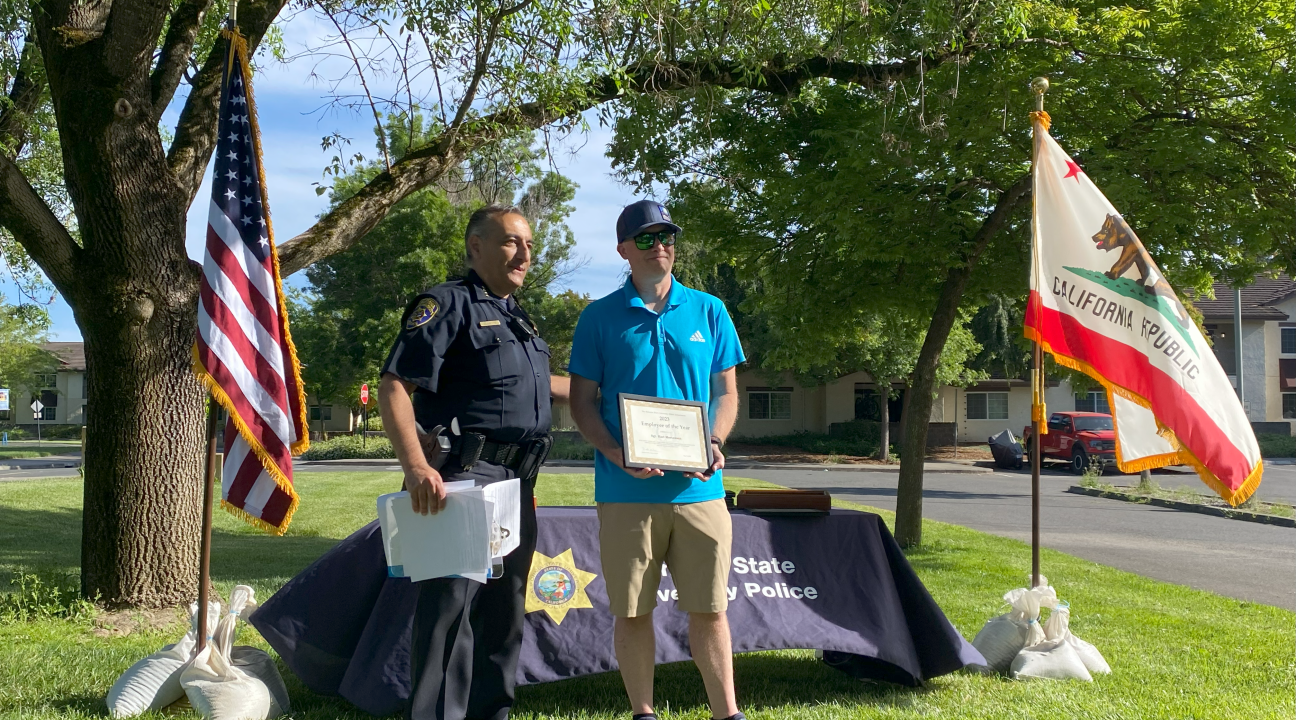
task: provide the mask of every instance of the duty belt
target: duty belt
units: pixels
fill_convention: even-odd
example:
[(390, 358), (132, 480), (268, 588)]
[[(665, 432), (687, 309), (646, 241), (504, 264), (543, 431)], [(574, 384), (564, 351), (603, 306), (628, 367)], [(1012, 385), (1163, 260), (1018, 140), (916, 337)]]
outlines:
[(552, 438), (546, 435), (534, 439), (526, 443), (503, 443), (489, 440), (482, 434), (469, 432), (453, 439), (448, 458), (455, 461), (465, 470), (469, 470), (476, 462), (486, 462), (503, 466), (515, 470), (518, 476), (527, 479), (535, 475), (547, 456), (552, 443)]

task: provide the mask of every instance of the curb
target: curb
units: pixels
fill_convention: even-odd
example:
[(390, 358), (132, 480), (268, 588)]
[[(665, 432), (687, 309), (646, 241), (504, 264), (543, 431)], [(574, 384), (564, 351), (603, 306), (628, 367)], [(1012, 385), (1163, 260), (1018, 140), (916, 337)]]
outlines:
[(1143, 496), (1076, 486), (1071, 486), (1066, 492), (1076, 494), (1113, 499), (1130, 502), (1233, 519), (1292, 528), (1296, 528), (1296, 519), (1246, 511), (1221, 508), (1199, 504)]
[(21, 465), (16, 465), (0, 464), (0, 471), (40, 470), (49, 469), (77, 468), (81, 466), (81, 462), (61, 462), (59, 463), (27, 464)]

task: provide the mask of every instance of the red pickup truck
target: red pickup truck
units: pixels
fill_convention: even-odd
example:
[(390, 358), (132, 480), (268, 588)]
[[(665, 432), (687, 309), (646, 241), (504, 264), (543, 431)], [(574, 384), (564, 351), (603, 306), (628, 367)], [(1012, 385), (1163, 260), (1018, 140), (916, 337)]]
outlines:
[[(1105, 464), (1115, 464), (1115, 436), (1112, 418), (1109, 414), (1086, 412), (1058, 412), (1050, 415), (1048, 422), (1048, 431), (1043, 437), (1041, 459), (1057, 459), (1069, 462), (1074, 473), (1082, 475), (1092, 462), (1097, 460)], [(1033, 450), (1033, 440), (1030, 425), (1024, 429), (1022, 443), (1028, 456)]]

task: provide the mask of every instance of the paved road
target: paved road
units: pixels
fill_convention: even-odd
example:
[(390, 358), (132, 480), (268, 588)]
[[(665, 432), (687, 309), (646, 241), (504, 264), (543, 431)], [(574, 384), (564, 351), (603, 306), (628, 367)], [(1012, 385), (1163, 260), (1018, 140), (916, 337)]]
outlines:
[[(1182, 584), (1232, 597), (1296, 610), (1296, 530), (1273, 526), (1067, 493), (1077, 478), (1068, 472), (1048, 469), (1041, 478), (1041, 543), (1047, 547), (1159, 580)], [(997, 472), (982, 474), (927, 473), (924, 481), (924, 517), (1030, 542), (1030, 473)], [(810, 470), (741, 469), (732, 473), (790, 487), (827, 490), (838, 498), (894, 511), (897, 473)], [(1262, 486), (1274, 499), (1296, 497), (1296, 466), (1270, 467)], [(1154, 480), (1167, 487), (1180, 483), (1197, 490), (1201, 485), (1195, 476), (1155, 473)], [(1137, 483), (1138, 477), (1109, 474), (1105, 479), (1116, 484)], [(562, 472), (583, 472), (587, 468), (562, 468)]]
[[(1067, 493), (1076, 478), (1060, 472), (1046, 472), (1041, 479), (1041, 541), (1044, 546), (1152, 578), (1182, 584), (1237, 598), (1296, 610), (1296, 530)], [(980, 475), (929, 474), (924, 481), (924, 517), (1030, 542), (1030, 478), (1028, 474), (995, 473)], [(895, 474), (874, 473), (819, 473), (746, 470), (743, 475), (791, 487), (825, 489), (840, 498), (890, 510), (895, 509)], [(1296, 469), (1288, 466), (1264, 480), (1289, 494), (1296, 488)]]
[[(1046, 470), (1042, 479), (1042, 541), (1045, 546), (1148, 577), (1186, 585), (1245, 600), (1296, 609), (1296, 530), (1066, 493), (1077, 478), (1063, 471)], [(1030, 481), (1028, 473), (932, 473), (925, 478), (924, 517), (1030, 542)], [(896, 472), (877, 471), (744, 468), (733, 473), (791, 487), (824, 489), (842, 499), (891, 510), (895, 507)], [(1270, 466), (1259, 493), (1262, 498), (1296, 501), (1296, 466)], [(350, 470), (397, 470), (397, 465), (313, 463), (299, 466), (298, 472)], [(0, 481), (56, 476), (76, 476), (76, 469), (0, 471)], [(1153, 477), (1163, 486), (1181, 485), (1200, 490), (1200, 484), (1193, 476), (1158, 473)], [(589, 467), (547, 466), (548, 472), (593, 472)], [(1137, 477), (1110, 475), (1105, 479), (1116, 484), (1137, 482)]]

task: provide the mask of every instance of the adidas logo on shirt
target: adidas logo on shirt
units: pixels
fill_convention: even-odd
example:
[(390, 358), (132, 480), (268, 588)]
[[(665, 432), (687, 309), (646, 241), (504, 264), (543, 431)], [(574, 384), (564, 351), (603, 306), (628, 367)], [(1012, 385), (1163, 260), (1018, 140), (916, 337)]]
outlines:
[(689, 339), (694, 342), (701, 342), (705, 343), (706, 341), (705, 339), (699, 331), (695, 331), (695, 332)]

